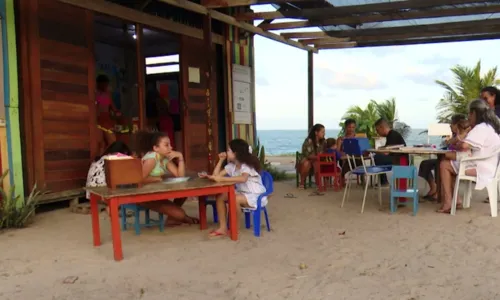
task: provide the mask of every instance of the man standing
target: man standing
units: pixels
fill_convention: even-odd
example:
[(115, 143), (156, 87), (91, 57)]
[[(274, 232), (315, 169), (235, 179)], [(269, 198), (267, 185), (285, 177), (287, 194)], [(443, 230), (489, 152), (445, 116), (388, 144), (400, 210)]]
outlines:
[[(387, 120), (381, 118), (375, 122), (375, 128), (378, 135), (386, 138), (386, 143), (384, 147), (391, 146), (399, 145), (406, 146), (406, 142), (400, 133), (392, 129), (389, 124)], [(403, 154), (404, 155), (394, 155), (380, 154), (376, 154), (374, 158), (376, 165), (390, 165), (399, 164), (401, 156), (406, 156), (406, 161), (408, 161), (408, 156)], [(385, 185), (388, 183), (386, 174), (380, 175), (381, 185)]]

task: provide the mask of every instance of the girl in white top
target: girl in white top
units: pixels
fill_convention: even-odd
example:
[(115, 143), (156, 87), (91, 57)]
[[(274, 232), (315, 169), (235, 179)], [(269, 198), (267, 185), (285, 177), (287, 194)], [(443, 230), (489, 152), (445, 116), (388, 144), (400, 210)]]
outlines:
[[(264, 193), (266, 189), (263, 184), (260, 174), (261, 167), (259, 159), (250, 153), (250, 148), (247, 142), (241, 139), (234, 139), (229, 144), (228, 151), (219, 154), (219, 160), (212, 175), (206, 177), (217, 182), (231, 182), (235, 184), (236, 192), (237, 211), (240, 211), (240, 207), (244, 207), (253, 208), (257, 207), (257, 200), (260, 194)], [(219, 218), (219, 228), (211, 232), (210, 237), (227, 235), (226, 206), (227, 194), (222, 194), (217, 196), (216, 201), (216, 205)], [(267, 197), (263, 197), (261, 201), (261, 206), (267, 206)], [(222, 165), (227, 158), (228, 163), (222, 170)]]
[[(472, 128), (463, 141), (457, 143), (456, 146), (457, 151), (471, 151), (471, 157), (483, 157), (491, 156), (490, 158), (479, 161), (472, 161), (466, 165), (465, 174), (469, 176), (477, 176), (476, 189), (479, 190), (483, 189), (494, 179), (499, 160), (498, 156), (493, 155), (500, 147), (500, 121), (493, 110), (482, 100), (473, 100), (469, 106), (469, 118)], [(459, 165), (458, 161), (447, 160), (443, 160), (440, 165), (440, 171), (442, 190), (442, 205), (438, 212), (443, 213), (450, 213), (451, 207), (453, 188), (458, 171)], [(458, 199), (457, 204), (457, 208), (461, 208), (462, 205)]]

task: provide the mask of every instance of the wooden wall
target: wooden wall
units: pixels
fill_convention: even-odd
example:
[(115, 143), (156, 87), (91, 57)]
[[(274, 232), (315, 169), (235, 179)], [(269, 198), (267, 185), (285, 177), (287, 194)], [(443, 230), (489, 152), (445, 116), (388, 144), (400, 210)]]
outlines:
[(30, 187), (36, 182), (39, 187), (44, 186), (51, 192), (56, 192), (84, 187), (90, 161), (97, 153), (94, 95), (95, 88), (93, 46), (93, 17), (91, 12), (53, 0), (20, 0), (20, 43), (22, 95), (22, 108), (25, 164), (27, 168), (27, 182)]
[[(233, 120), (232, 105), (233, 107), (232, 84), (232, 64), (237, 64), (250, 67), (254, 67), (254, 53), (253, 36), (251, 35), (244, 37), (240, 35), (241, 31), (239, 28), (232, 26), (227, 26), (226, 33), (226, 47), (225, 51), (227, 55), (226, 59), (227, 75), (227, 94), (229, 109), (228, 124), (229, 122), (230, 133), (227, 135), (232, 138), (240, 138), (245, 140), (252, 145), (256, 139), (255, 114), (255, 93), (254, 93), (252, 105), (253, 118), (252, 124), (234, 124)], [(236, 9), (232, 9), (231, 13), (237, 13)]]

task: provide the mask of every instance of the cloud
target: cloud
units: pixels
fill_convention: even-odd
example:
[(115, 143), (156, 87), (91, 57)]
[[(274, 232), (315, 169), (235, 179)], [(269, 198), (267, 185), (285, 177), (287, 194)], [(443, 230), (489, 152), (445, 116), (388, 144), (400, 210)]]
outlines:
[(269, 85), (269, 81), (264, 77), (258, 76), (256, 78), (256, 84), (260, 86), (267, 86)]
[(424, 57), (422, 58), (417, 60), (417, 63), (419, 63), (427, 65), (435, 65), (444, 66), (442, 65), (450, 66), (454, 66), (460, 63), (460, 57), (451, 56), (449, 57), (444, 56), (440, 54), (435, 54), (437, 55)]
[(442, 65), (435, 67), (431, 66), (420, 65), (416, 66), (408, 66), (402, 69), (401, 75), (400, 75), (402, 79), (418, 84), (425, 85), (436, 85), (435, 81), (438, 80), (448, 82), (452, 80), (452, 74), (448, 66)]
[(354, 70), (348, 70), (336, 71), (329, 69), (319, 68), (317, 71), (317, 75), (320, 83), (326, 87), (335, 88), (340, 88), (346, 90), (369, 90), (382, 89), (387, 87), (387, 85), (379, 79), (379, 77), (374, 74), (367, 72), (358, 72)]

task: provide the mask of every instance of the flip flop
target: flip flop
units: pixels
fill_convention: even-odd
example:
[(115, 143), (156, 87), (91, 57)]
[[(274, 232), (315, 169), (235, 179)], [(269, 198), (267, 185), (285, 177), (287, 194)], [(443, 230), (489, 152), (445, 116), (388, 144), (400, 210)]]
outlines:
[(228, 233), (222, 233), (215, 230), (214, 230), (209, 233), (209, 237), (219, 237), (228, 235)]
[(299, 185), (298, 189), (301, 190), (305, 190), (305, 186), (303, 185)]
[(190, 222), (186, 222), (186, 224), (192, 225), (196, 225), (200, 224), (200, 223), (199, 219), (192, 217), (187, 216), (187, 218), (188, 218)]
[(287, 193), (284, 197), (285, 198), (298, 198), (296, 196), (291, 193)]
[(449, 214), (451, 213), (451, 209), (443, 210), (444, 209), (439, 209), (435, 211), (438, 213)]
[(323, 196), (324, 194), (325, 193), (321, 193), (317, 191), (314, 192), (312, 192), (312, 193), (308, 195), (311, 196)]

